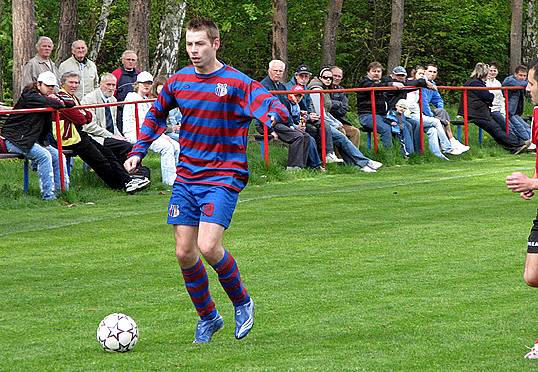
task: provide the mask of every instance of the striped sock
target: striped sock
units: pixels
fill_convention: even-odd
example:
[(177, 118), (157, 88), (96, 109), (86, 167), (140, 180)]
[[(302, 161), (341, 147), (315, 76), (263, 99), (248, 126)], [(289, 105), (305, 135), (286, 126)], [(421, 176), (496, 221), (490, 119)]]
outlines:
[(181, 269), (185, 284), (185, 286), (195, 307), (198, 314), (202, 320), (209, 320), (215, 318), (217, 311), (209, 291), (209, 286), (207, 272), (200, 258), (193, 267), (186, 269)]
[(225, 250), (224, 257), (216, 264), (213, 267), (218, 274), (219, 281), (230, 299), (235, 306), (239, 306), (247, 303), (250, 301), (250, 297), (241, 280), (240, 274), (235, 260), (229, 252)]

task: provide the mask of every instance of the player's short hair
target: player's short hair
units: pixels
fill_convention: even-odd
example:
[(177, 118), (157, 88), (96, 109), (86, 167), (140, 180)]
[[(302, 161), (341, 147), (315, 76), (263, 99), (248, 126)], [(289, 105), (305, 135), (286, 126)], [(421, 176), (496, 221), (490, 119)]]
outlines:
[(531, 61), (528, 66), (528, 71), (533, 70), (534, 75), (535, 79), (537, 77), (538, 65), (538, 57), (537, 57)]
[(527, 73), (527, 67), (523, 65), (519, 65), (515, 68), (514, 73), (516, 74), (522, 72)]
[(220, 33), (218, 28), (216, 24), (211, 20), (207, 18), (201, 17), (197, 17), (190, 20), (187, 25), (187, 31), (205, 31), (211, 43), (218, 38), (220, 39)]
[(489, 70), (489, 65), (480, 62), (476, 64), (474, 69), (470, 76), (472, 78), (480, 79), (484, 79), (488, 76)]
[(372, 71), (370, 70), (379, 68), (382, 70), (384, 69), (382, 64), (380, 62), (374, 61), (375, 62), (371, 62), (367, 67), (367, 71)]

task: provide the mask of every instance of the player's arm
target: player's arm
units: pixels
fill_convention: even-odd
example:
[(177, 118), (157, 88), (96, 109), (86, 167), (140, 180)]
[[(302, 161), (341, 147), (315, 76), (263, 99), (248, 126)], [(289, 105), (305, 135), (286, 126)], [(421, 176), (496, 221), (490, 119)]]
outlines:
[(538, 178), (536, 178), (536, 174), (531, 178), (524, 174), (520, 172), (515, 172), (510, 175), (506, 177), (506, 184), (509, 189), (513, 192), (518, 192), (523, 199), (530, 199), (534, 194), (534, 190), (538, 189)]

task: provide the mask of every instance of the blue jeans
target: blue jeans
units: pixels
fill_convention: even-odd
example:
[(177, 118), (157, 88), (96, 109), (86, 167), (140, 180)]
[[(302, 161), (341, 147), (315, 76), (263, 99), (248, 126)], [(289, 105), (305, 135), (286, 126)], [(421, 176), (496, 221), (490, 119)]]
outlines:
[[(426, 123), (423, 119), (424, 131), (428, 138), (428, 143), (430, 151), (437, 157), (444, 159), (447, 159), (442, 153), (439, 144), (440, 137), (438, 136), (439, 130), (438, 126), (434, 125), (428, 127)], [(418, 114), (414, 117), (406, 119), (412, 123), (413, 133), (413, 138), (416, 150), (420, 148), (420, 126)], [(447, 137), (446, 140), (450, 143)], [(444, 133), (444, 130), (441, 131)]]
[(330, 127), (334, 145), (338, 148), (341, 155), (346, 164), (354, 165), (362, 168), (367, 165), (370, 159), (364, 156), (360, 150), (347, 138), (345, 134), (344, 134), (334, 127)]
[[(43, 200), (52, 200), (56, 199), (56, 195), (61, 191), (60, 184), (59, 155), (58, 150), (51, 146), (44, 147), (36, 143), (29, 151), (25, 151), (19, 148), (7, 140), (6, 141), (6, 147), (10, 153), (23, 154), (34, 163), (37, 165), (37, 171), (39, 179), (39, 184)], [(65, 157), (63, 157), (64, 175), (65, 189), (67, 190), (69, 186), (69, 177), (67, 173), (67, 167)]]
[(321, 160), (318, 153), (317, 148), (316, 141), (310, 135), (310, 142), (308, 152), (307, 166), (311, 168), (317, 168), (321, 166)]
[[(376, 122), (377, 132), (380, 136), (383, 144), (385, 148), (392, 148), (392, 136), (391, 125), (385, 123), (383, 117), (379, 115), (376, 115)], [(361, 125), (368, 129), (373, 130), (373, 119), (371, 114), (360, 114), (359, 118)]]
[[(513, 132), (516, 137), (521, 140), (526, 141), (531, 138), (531, 129), (529, 125), (521, 116), (517, 115), (512, 115), (509, 119), (509, 128), (510, 132)], [(499, 112), (499, 116), (503, 116), (500, 114)], [(504, 121), (504, 125), (506, 125), (505, 123)]]

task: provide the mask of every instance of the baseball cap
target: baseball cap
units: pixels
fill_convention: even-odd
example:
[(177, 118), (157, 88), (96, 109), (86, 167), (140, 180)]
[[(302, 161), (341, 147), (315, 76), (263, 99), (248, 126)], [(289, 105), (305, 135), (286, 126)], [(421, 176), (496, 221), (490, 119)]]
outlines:
[(153, 83), (153, 77), (150, 73), (146, 71), (141, 71), (137, 76), (136, 82), (142, 83), (149, 82)]
[(296, 71), (296, 74), (302, 74), (304, 73), (312, 75), (312, 74), (309, 69), (309, 68), (306, 64), (302, 64), (300, 65), (299, 65)]
[(296, 94), (298, 94), (304, 90), (304, 87), (300, 85), (293, 85), (290, 90), (297, 93), (289, 94), (288, 93), (288, 98), (291, 100), (293, 100), (293, 96)]
[(58, 86), (58, 82), (56, 76), (50, 71), (45, 71), (38, 75), (37, 81), (49, 86)]
[(405, 68), (402, 66), (397, 66), (393, 68), (392, 73), (396, 75), (403, 75), (407, 76), (407, 72)]

